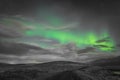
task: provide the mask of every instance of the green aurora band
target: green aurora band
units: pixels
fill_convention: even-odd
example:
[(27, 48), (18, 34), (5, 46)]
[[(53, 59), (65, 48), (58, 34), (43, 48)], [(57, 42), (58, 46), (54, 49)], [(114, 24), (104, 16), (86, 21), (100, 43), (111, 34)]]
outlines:
[[(103, 45), (108, 47), (99, 47), (98, 49), (102, 51), (113, 51), (113, 47), (115, 46), (115, 43), (113, 39), (111, 37), (109, 40), (109, 41), (102, 42), (98, 43), (95, 41), (102, 39), (106, 37), (110, 37), (110, 35), (108, 31), (105, 29), (104, 29), (100, 31), (102, 32), (98, 33), (93, 30), (88, 30), (87, 32), (73, 31), (75, 30), (71, 31), (57, 30), (51, 29), (47, 29), (46, 30), (45, 25), (39, 23), (26, 20), (18, 18), (15, 18), (15, 17), (11, 19), (7, 19), (0, 21), (3, 23), (7, 23), (9, 26), (11, 22), (9, 22), (13, 20), (13, 19), (18, 21), (24, 26), (31, 26), (34, 28), (30, 30), (27, 30), (24, 32), (25, 36), (40, 36), (44, 37), (48, 39), (53, 39), (58, 41), (59, 43), (64, 45), (65, 44), (72, 43), (76, 44), (77, 47), (82, 48), (90, 46), (99, 45)], [(59, 18), (50, 17), (48, 21), (53, 25), (55, 26), (59, 25), (57, 26), (61, 25), (60, 26), (62, 25), (62, 21), (60, 20), (59, 19)]]
[(61, 43), (62, 44), (75, 43), (76, 45), (77, 46), (81, 48), (83, 47), (97, 45), (104, 45), (109, 47), (100, 47), (100, 50), (105, 51), (111, 51), (112, 49), (111, 47), (115, 46), (114, 45), (114, 43), (112, 39), (108, 42), (104, 42), (98, 43), (96, 41), (105, 37), (109, 36), (107, 32), (104, 32), (100, 35), (95, 35), (97, 34), (91, 31), (86, 33), (87, 34), (83, 33), (85, 34), (79, 33), (80, 34), (73, 32), (75, 33), (71, 32), (72, 33), (68, 32), (61, 31), (49, 30), (42, 30), (39, 28), (37, 28), (37, 29), (29, 31), (26, 32), (26, 35), (29, 36), (37, 36), (35, 35), (40, 36), (42, 36), (46, 38), (53, 39), (54, 39)]

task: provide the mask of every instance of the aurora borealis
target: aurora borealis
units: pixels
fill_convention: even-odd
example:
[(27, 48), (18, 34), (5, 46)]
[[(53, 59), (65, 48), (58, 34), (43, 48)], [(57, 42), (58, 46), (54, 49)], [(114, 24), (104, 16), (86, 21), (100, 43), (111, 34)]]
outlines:
[[(87, 1), (89, 2), (77, 0), (78, 1), (70, 0), (32, 0), (28, 1), (22, 0), (18, 1), (12, 0), (13, 1), (6, 0), (8, 1), (4, 0), (0, 3), (1, 4), (0, 21), (0, 49), (1, 47), (0, 54), (0, 60), (1, 62), (22, 63), (37, 62), (43, 62), (61, 60), (75, 61), (84, 62), (106, 58), (111, 58), (114, 56), (119, 56), (119, 46), (120, 42), (119, 35), (120, 29), (116, 28), (120, 26), (120, 20), (118, 15), (119, 13), (119, 8), (117, 8), (118, 4), (114, 1), (109, 3), (106, 1), (102, 5), (102, 1), (95, 0), (94, 2), (90, 1)], [(37, 50), (35, 48), (36, 46)]]
[[(105, 51), (112, 51), (115, 44), (112, 38), (111, 38), (109, 33), (107, 29), (103, 29), (98, 33), (93, 30), (86, 30), (86, 32), (80, 31), (81, 30), (77, 31), (72, 30), (74, 31), (58, 30), (60, 29), (56, 30), (56, 28), (54, 31), (54, 27), (55, 28), (59, 26), (59, 27), (64, 24), (62, 24), (63, 21), (57, 17), (51, 16), (49, 18), (48, 16), (49, 23), (53, 25), (51, 26), (55, 26), (51, 29), (50, 30), (48, 25), (46, 28), (46, 25), (41, 24), (37, 23), (33, 23), (28, 25), (28, 26), (31, 25), (35, 28), (31, 30), (27, 30), (25, 33), (26, 36), (41, 36), (46, 38), (49, 39), (57, 40), (60, 44), (65, 45), (63, 44), (73, 43), (80, 48), (85, 48), (87, 46), (102, 45), (106, 47), (99, 47), (100, 50)], [(107, 37), (110, 37), (108, 41), (105, 41), (98, 43), (96, 41)], [(73, 27), (77, 25), (73, 25), (71, 24)]]
[[(6, 18), (1, 20), (0, 23), (7, 25), (16, 25), (13, 23), (20, 24), (18, 25), (28, 28), (26, 27), (30, 27), (30, 29), (28, 29), (23, 32), (24, 34), (24, 36), (30, 36), (28, 37), (38, 36), (43, 37), (47, 39), (50, 39), (55, 40), (59, 42), (59, 44), (63, 45), (66, 44), (73, 43), (78, 47), (81, 49), (86, 48), (84, 47), (90, 46), (95, 47), (93, 46), (98, 45), (97, 48), (98, 49), (102, 51), (111, 51), (115, 50), (113, 49), (115, 45), (115, 43), (110, 34), (109, 35), (109, 31), (106, 28), (102, 29), (98, 32), (95, 32), (97, 31), (91, 29), (91, 30), (82, 31), (80, 30), (64, 30), (65, 27), (66, 29), (66, 26), (63, 25), (67, 25), (67, 29), (68, 28), (72, 26), (74, 26), (78, 25), (74, 23), (76, 22), (68, 23), (70, 24), (65, 24), (64, 19), (62, 22), (62, 19), (58, 19), (60, 18), (55, 16), (51, 15), (53, 16), (48, 16), (48, 18), (45, 18), (46, 20), (49, 24), (49, 26), (47, 23), (47, 25), (43, 23), (39, 23), (37, 22), (28, 20), (24, 18), (18, 17), (20, 18), (14, 17)], [(95, 42), (97, 41), (105, 38), (108, 37), (109, 37), (109, 40), (101, 42)], [(98, 46), (101, 45), (103, 46)], [(41, 44), (40, 46), (42, 46)], [(54, 27), (51, 27), (52, 26)], [(59, 28), (60, 27), (62, 28)]]
[[(96, 41), (105, 37), (109, 36), (109, 34), (107, 32), (103, 33), (102, 32), (99, 36), (95, 33), (91, 31), (92, 32), (82, 33), (78, 32), (80, 33), (76, 32), (78, 33), (72, 32), (66, 32), (62, 31), (48, 30), (44, 30), (46, 31), (39, 29), (41, 28), (37, 28), (37, 29), (32, 31), (31, 29), (31, 31), (27, 31), (26, 34), (28, 36), (33, 36), (37, 35), (38, 36), (42, 36), (46, 38), (53, 39), (54, 39), (60, 42), (61, 44), (74, 43), (79, 47), (82, 48), (83, 45), (83, 47), (86, 46), (92, 46), (98, 44), (100, 44), (105, 45), (109, 47), (113, 47), (114, 45), (114, 44), (111, 39), (110, 42), (108, 42), (96, 43)], [(102, 48), (100, 49), (104, 51), (108, 50), (112, 50), (112, 48)]]

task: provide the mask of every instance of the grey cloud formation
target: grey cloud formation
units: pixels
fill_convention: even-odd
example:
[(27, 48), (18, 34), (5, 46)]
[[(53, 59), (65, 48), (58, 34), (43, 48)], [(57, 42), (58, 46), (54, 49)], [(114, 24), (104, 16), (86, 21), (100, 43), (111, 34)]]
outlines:
[(39, 54), (40, 55), (36, 54), (38, 55), (31, 54), (33, 55), (25, 55), (21, 56), (9, 55), (0, 55), (0, 62), (4, 63), (15, 64), (22, 64), (27, 63), (25, 64), (30, 63), (40, 63), (52, 61), (56, 61), (59, 60), (57, 61), (62, 60), (67, 60), (63, 57), (58, 56), (54, 55), (52, 55), (48, 54), (50, 55), (47, 55), (43, 54), (45, 55)]
[[(28, 29), (30, 29), (26, 26), (23, 26), (22, 22), (20, 20), (14, 19), (15, 17), (13, 19), (9, 17), (5, 17), (4, 19), (4, 17), (0, 19), (0, 37), (10, 37), (8, 38), (12, 37), (13, 38), (17, 37), (21, 37), (25, 34), (22, 34)], [(16, 18), (17, 18), (17, 17), (16, 16)]]
[[(15, 42), (19, 42), (20, 43), (30, 44), (35, 46), (43, 47), (43, 46), (47, 48), (48, 47), (49, 49), (50, 47), (52, 48), (52, 46), (59, 44), (59, 42), (55, 40), (52, 39), (46, 39), (47, 38), (41, 37), (41, 36), (31, 36), (30, 38), (29, 36), (24, 36), (25, 37), (15, 38), (15, 39), (8, 39), (9, 42), (10, 40)], [(52, 46), (51, 46), (52, 45)]]
[(83, 63), (87, 63), (98, 60), (105, 59), (109, 59), (115, 57), (120, 56), (119, 52), (113, 53), (106, 53), (94, 52), (90, 52), (78, 55), (73, 57), (74, 54), (75, 56), (75, 53), (69, 54), (72, 56), (66, 56), (66, 53), (62, 54), (55, 54), (57, 53), (52, 54), (48, 53), (49, 54), (41, 54), (41, 50), (40, 52), (39, 50), (37, 54), (36, 51), (32, 51), (32, 53), (30, 52), (27, 53), (29, 54), (20, 55), (22, 56), (16, 55), (10, 55), (0, 54), (0, 62), (4, 63), (15, 64), (20, 64), (35, 63), (41, 63), (53, 61), (70, 61)]
[(15, 30), (9, 26), (7, 26), (0, 24), (0, 37), (19, 37), (23, 34), (20, 33), (16, 30)]

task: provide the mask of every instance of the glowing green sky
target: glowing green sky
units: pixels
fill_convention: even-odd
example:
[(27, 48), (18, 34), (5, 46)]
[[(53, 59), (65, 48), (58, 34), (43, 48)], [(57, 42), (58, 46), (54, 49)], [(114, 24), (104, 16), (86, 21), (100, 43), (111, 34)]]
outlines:
[[(110, 40), (106, 42), (97, 43), (96, 41), (102, 39), (106, 37), (110, 37), (109, 32), (108, 33), (107, 29), (104, 29), (99, 32), (100, 33), (95, 32), (95, 30), (85, 30), (85, 32), (80, 30), (70, 30), (66, 31), (62, 30), (46, 29), (46, 26), (40, 23), (36, 22), (28, 21), (23, 19), (15, 18), (11, 18), (17, 20), (24, 26), (32, 26), (33, 29), (25, 31), (25, 36), (40, 36), (48, 39), (57, 40), (60, 44), (75, 43), (76, 45), (77, 46), (81, 48), (88, 46), (98, 45), (102, 45), (107, 46), (109, 47), (99, 47), (100, 50), (105, 51), (112, 51), (113, 49), (112, 47), (114, 46), (114, 42), (112, 38), (108, 39)], [(53, 29), (55, 27), (62, 27), (60, 26), (64, 25), (62, 19), (57, 18), (59, 17), (49, 16), (50, 17), (46, 18), (46, 21), (51, 25), (53, 25)], [(10, 21), (13, 21), (10, 19), (4, 19), (4, 20), (0, 22), (5, 23), (9, 25), (10, 25)], [(48, 25), (47, 27), (49, 27)], [(80, 29), (79, 27), (78, 29)]]
[[(80, 33), (79, 31), (79, 35), (77, 31), (77, 35), (75, 32), (70, 32), (72, 33), (68, 32), (61, 31), (49, 30), (45, 30), (45, 31), (38, 28), (36, 29), (31, 31), (27, 31), (26, 34), (28, 36), (35, 36), (36, 35), (46, 37), (44, 38), (54, 39), (58, 41), (62, 44), (66, 44), (71, 42), (76, 44), (76, 45), (80, 47), (85, 46), (90, 46), (98, 44), (102, 45), (106, 45), (110, 47), (111, 47), (115, 44), (112, 42), (112, 40), (109, 42), (96, 43), (96, 41), (102, 38), (109, 36), (107, 32), (106, 33), (102, 33), (99, 35), (95, 35), (97, 34), (91, 31), (87, 33)], [(110, 50), (110, 48), (100, 48), (105, 51), (106, 50)]]
[[(28, 36), (37, 36), (35, 35), (40, 36), (45, 37), (45, 38), (57, 40), (60, 44), (74, 43), (79, 47), (81, 48), (87, 46), (100, 45), (104, 45), (109, 47), (99, 47), (100, 50), (104, 51), (108, 51), (112, 50), (111, 46), (112, 48), (114, 45), (114, 41), (113, 43), (112, 37), (109, 41), (109, 42), (96, 43), (97, 40), (110, 36), (107, 30), (105, 29), (100, 31), (102, 32), (98, 33), (93, 30), (87, 30), (84, 32), (80, 30), (79, 29), (79, 33), (78, 31), (73, 31), (75, 30), (71, 31), (55, 30), (47, 30), (43, 27), (45, 27), (44, 25), (37, 24), (33, 25), (34, 27), (34, 29), (32, 30), (26, 31), (25, 35), (26, 34)], [(55, 17), (50, 17), (49, 20), (51, 19), (53, 26), (59, 27), (62, 25), (60, 24), (62, 21), (58, 19), (58, 21), (56, 17), (54, 18)]]

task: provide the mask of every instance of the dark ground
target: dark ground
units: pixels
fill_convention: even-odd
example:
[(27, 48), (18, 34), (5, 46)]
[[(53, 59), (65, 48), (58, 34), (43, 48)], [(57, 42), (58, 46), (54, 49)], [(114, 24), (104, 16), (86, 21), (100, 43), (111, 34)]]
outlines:
[(15, 65), (7, 64), (0, 64), (0, 80), (120, 80), (120, 63), (116, 64), (118, 60), (119, 63), (119, 57), (117, 58), (115, 58), (108, 61), (109, 60), (103, 61), (99, 60), (99, 61), (94, 62), (90, 64), (85, 64), (72, 62), (64, 61), (58, 61), (50, 62), (39, 64), (13, 64)]

